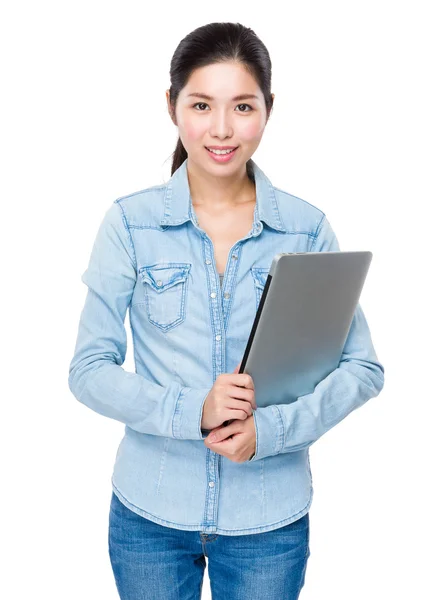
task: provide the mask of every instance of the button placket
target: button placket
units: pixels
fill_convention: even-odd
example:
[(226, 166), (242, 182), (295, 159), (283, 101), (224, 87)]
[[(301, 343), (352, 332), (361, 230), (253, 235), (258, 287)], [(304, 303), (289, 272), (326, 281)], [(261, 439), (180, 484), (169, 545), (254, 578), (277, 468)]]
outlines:
[(231, 259), (228, 264), (228, 274), (223, 291), (223, 298), (224, 300), (222, 309), (223, 311), (224, 325), (224, 329), (226, 326), (226, 322), (228, 318), (229, 311), (231, 303), (229, 301), (232, 296), (232, 292), (234, 289), (234, 280), (237, 269), (237, 261), (239, 257), (240, 251), (240, 242), (237, 242), (231, 250)]
[[(222, 373), (222, 358), (223, 354), (222, 347), (224, 343), (222, 335), (223, 328), (222, 315), (218, 302), (220, 297), (218, 291), (216, 291), (216, 278), (210, 276), (209, 279), (212, 289), (209, 295), (212, 302), (213, 327), (215, 332), (214, 357), (215, 359), (216, 371), (215, 375)], [(213, 251), (213, 245), (211, 240), (206, 236), (204, 236), (206, 258), (205, 259), (205, 263), (210, 267), (214, 264), (211, 258)], [(220, 289), (220, 281), (218, 284)]]
[[(207, 280), (207, 284), (211, 289), (208, 290), (211, 310), (210, 312), (212, 321), (211, 326), (214, 333), (214, 340), (212, 346), (212, 355), (213, 373), (214, 381), (218, 374), (222, 373), (223, 369), (223, 361), (225, 341), (223, 334), (223, 319), (220, 300), (220, 295), (221, 291), (220, 282), (216, 278), (216, 273), (214, 268), (213, 253), (213, 246), (211, 241), (207, 236), (203, 236), (204, 249), (205, 255), (205, 264), (209, 270)], [(220, 455), (207, 448), (207, 471), (206, 473), (208, 482), (204, 512), (204, 522), (205, 530), (211, 533), (216, 530), (219, 477), (219, 463)]]

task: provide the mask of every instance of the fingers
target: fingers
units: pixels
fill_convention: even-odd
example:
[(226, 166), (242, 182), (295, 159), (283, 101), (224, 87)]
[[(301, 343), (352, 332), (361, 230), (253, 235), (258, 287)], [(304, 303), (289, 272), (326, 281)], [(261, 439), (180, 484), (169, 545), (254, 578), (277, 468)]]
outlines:
[(253, 388), (242, 387), (238, 385), (230, 385), (225, 389), (228, 399), (239, 400), (247, 402), (251, 405), (252, 409), (256, 409), (257, 407), (256, 405), (255, 392)]
[(248, 374), (236, 374), (236, 378), (230, 379), (230, 383), (235, 386), (244, 388), (254, 390), (254, 383), (252, 377)]
[[(237, 375), (237, 379), (230, 379), (230, 383), (239, 387), (243, 387), (255, 390), (254, 389), (254, 385), (253, 380), (249, 374), (247, 373), (240, 374), (239, 371), (240, 367), (242, 360), (232, 372)], [(228, 378), (231, 374), (223, 374), (218, 377), (226, 377)]]
[[(216, 428), (213, 432), (209, 434), (205, 441), (216, 442), (221, 441), (230, 437), (238, 431), (236, 427), (230, 428), (229, 426), (225, 427), (221, 426), (223, 427)], [(231, 419), (228, 423), (232, 423)]]

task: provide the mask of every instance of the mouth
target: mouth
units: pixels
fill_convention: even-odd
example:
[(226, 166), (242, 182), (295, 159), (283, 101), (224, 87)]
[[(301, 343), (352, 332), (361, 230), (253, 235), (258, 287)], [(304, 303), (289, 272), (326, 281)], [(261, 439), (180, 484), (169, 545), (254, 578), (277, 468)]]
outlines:
[(229, 162), (235, 154), (237, 150), (240, 147), (235, 147), (228, 151), (227, 151), (220, 153), (213, 152), (212, 150), (207, 147), (205, 147), (210, 158), (216, 162), (225, 163), (225, 162)]
[(216, 148), (205, 147), (207, 146), (204, 147), (209, 151), (217, 150), (221, 151), (224, 150), (225, 152), (225, 153), (229, 150), (233, 151), (237, 149), (238, 147), (239, 146), (234, 147), (230, 147)]

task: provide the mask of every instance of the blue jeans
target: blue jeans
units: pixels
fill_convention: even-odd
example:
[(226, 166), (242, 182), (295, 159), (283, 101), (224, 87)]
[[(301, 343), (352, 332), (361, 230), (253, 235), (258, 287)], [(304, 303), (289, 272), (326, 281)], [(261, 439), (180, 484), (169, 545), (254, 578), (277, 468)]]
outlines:
[(109, 554), (118, 591), (122, 600), (199, 600), (201, 596), (203, 577), (208, 557), (208, 572), (213, 600), (297, 600), (304, 584), (307, 562), (309, 555), (309, 513), (294, 522), (271, 531), (247, 535), (229, 536), (174, 529), (153, 522), (135, 513), (122, 504), (113, 491), (109, 519)]

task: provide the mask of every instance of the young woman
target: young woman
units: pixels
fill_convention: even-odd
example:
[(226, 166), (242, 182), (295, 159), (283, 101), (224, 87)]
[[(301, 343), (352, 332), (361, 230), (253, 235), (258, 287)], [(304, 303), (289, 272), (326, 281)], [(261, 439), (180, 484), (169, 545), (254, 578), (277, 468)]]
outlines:
[[(309, 551), (309, 511), (313, 494), (308, 452), (311, 444), (355, 409), (380, 392), (385, 372), (376, 355), (363, 311), (358, 304), (339, 366), (309, 394), (288, 405), (274, 404), (257, 408), (253, 380), (238, 370), (273, 256), (281, 252), (311, 252), (339, 250), (337, 239), (322, 210), (274, 186), (251, 157), (260, 143), (273, 106), (270, 59), (267, 49), (251, 29), (232, 23), (212, 23), (194, 30), (180, 42), (171, 61), (171, 86), (166, 94), (169, 113), (179, 132), (169, 182), (114, 200), (100, 226), (83, 280), (88, 289), (69, 375), (69, 387), (78, 400), (103, 415), (123, 422), (127, 427), (117, 452), (112, 482), (108, 552), (121, 599), (200, 599), (206, 558), (213, 599), (296, 600), (304, 584)], [(124, 320), (128, 308), (133, 337), (136, 373), (122, 369), (127, 347)]]

